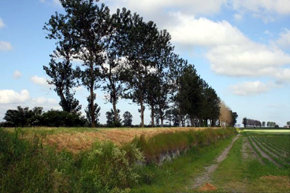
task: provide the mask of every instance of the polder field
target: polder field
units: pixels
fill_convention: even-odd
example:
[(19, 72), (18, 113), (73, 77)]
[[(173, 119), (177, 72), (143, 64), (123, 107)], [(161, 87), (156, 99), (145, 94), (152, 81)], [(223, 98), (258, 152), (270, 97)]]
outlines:
[(88, 128), (58, 128), (37, 127), (33, 128), (6, 128), (0, 129), (0, 192), (101, 192), (166, 192), (290, 192), (290, 130), (258, 130), (254, 129), (240, 130), (233, 128), (114, 128), (107, 129), (103, 128), (98, 129)]

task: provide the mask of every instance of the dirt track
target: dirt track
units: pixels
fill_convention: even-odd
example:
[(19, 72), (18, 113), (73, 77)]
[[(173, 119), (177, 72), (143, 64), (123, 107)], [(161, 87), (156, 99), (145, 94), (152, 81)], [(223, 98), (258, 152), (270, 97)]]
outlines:
[(215, 163), (205, 168), (205, 172), (200, 176), (196, 178), (194, 182), (193, 189), (195, 189), (202, 186), (203, 185), (211, 182), (211, 178), (210, 180), (212, 174), (218, 167), (221, 162), (226, 159), (226, 158), (228, 154), (235, 142), (239, 137), (239, 135), (237, 135), (232, 141), (230, 145), (218, 156)]

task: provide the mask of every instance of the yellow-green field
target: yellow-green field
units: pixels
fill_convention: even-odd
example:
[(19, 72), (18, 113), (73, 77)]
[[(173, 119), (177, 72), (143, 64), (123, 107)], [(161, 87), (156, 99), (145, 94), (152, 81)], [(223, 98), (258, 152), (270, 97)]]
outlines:
[[(232, 128), (225, 129), (217, 128), (120, 128), (51, 128), (39, 127), (16, 129), (12, 128), (0, 129), (0, 143), (1, 147), (0, 158), (0, 192), (75, 192), (89, 193), (99, 192), (110, 193), (114, 192), (130, 193), (165, 193), (210, 191), (211, 192), (237, 192), (250, 193), (261, 192), (274, 193), (279, 192), (290, 193), (290, 130), (238, 130), (239, 134)], [(105, 142), (110, 141), (114, 143)]]
[[(143, 135), (147, 138), (154, 136), (161, 133), (167, 133), (179, 131), (195, 131), (208, 129), (204, 127), (202, 128), (189, 127), (183, 128), (68, 128), (62, 127), (58, 128), (42, 127), (32, 127), (30, 128), (21, 128), (20, 132), (23, 138), (30, 139), (34, 137), (35, 135), (41, 138), (43, 144), (48, 145), (55, 146), (59, 150), (67, 150), (74, 153), (77, 153), (83, 150), (87, 150), (97, 141), (110, 141), (118, 145), (121, 145), (132, 141), (136, 137)], [(4, 129), (10, 132), (14, 132), (16, 128), (7, 128)], [(210, 128), (213, 129), (219, 129), (217, 128)]]

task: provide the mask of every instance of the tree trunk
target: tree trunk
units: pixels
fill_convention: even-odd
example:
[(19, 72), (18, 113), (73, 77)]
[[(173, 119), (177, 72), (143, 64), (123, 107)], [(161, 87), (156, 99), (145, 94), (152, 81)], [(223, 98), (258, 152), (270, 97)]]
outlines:
[(164, 120), (163, 116), (160, 116), (161, 122), (161, 127), (164, 127)]
[(59, 95), (61, 99), (60, 104), (61, 102), (61, 106), (63, 110), (64, 111), (69, 112), (67, 105), (66, 99), (62, 91), (59, 91)]
[(90, 104), (91, 102), (90, 106), (91, 118), (91, 127), (96, 127), (95, 119), (94, 104), (94, 93), (93, 86), (91, 86), (90, 89)]
[(205, 127), (208, 127), (208, 119), (205, 119)]
[(96, 120), (95, 116), (94, 101), (94, 81), (95, 79), (93, 78), (94, 76), (93, 77), (94, 73), (93, 64), (90, 64), (90, 73), (91, 77), (90, 86), (90, 105), (91, 121), (91, 127), (96, 127), (96, 125), (95, 120)]
[(141, 113), (140, 111), (141, 115), (140, 118), (141, 116), (141, 124), (140, 125), (143, 129), (144, 125), (144, 106), (142, 98), (140, 104), (141, 110), (140, 108)]
[(119, 119), (118, 121), (118, 113), (116, 105), (117, 105), (117, 101), (115, 97), (114, 96), (112, 100), (114, 115), (114, 120), (115, 124), (118, 123)]
[(181, 123), (182, 127), (185, 127), (185, 122), (184, 117), (183, 119), (181, 115), (180, 117), (181, 119)]
[(214, 124), (214, 120), (211, 120), (211, 127), (212, 127), (216, 126)]

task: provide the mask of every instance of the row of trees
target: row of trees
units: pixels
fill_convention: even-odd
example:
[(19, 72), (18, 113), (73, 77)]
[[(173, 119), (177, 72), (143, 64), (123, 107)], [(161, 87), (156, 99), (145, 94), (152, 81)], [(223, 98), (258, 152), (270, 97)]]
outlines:
[(78, 100), (74, 96), (74, 88), (81, 85), (89, 91), (89, 96), (87, 97), (88, 105), (85, 110), (88, 120), (93, 128), (97, 125), (100, 108), (95, 102), (97, 89), (101, 89), (110, 95), (108, 100), (112, 105), (112, 110), (105, 115), (110, 118), (109, 125), (120, 126), (120, 118), (117, 104), (120, 98), (130, 99), (138, 104), (141, 121), (140, 125), (144, 128), (144, 112), (147, 105), (151, 110), (151, 127), (156, 124), (164, 125), (164, 119), (169, 117), (171, 125), (185, 125), (185, 121), (189, 119), (191, 126), (214, 126), (223, 122), (230, 126), (235, 124), (232, 118), (236, 116), (228, 109), (231, 119), (220, 120), (220, 114), (221, 102), (214, 89), (209, 86), (197, 73), (194, 67), (174, 53), (174, 48), (171, 43), (171, 35), (165, 30), (159, 30), (153, 21), (145, 22), (141, 16), (124, 8), (112, 14), (106, 4), (100, 4), (95, 0), (60, 0), (65, 14), (55, 13), (45, 25), (44, 29), (47, 33), (47, 38), (56, 41), (56, 47), (51, 56), (50, 65), (42, 67), (50, 78), (49, 83), (53, 85), (60, 99), (60, 105), (65, 112), (76, 113), (80, 111), (81, 107)]
[(262, 122), (258, 120), (251, 119), (245, 118), (243, 118), (243, 120), (242, 124), (243, 124), (245, 128), (250, 127), (267, 127), (271, 128), (278, 127), (278, 124), (277, 126), (276, 122), (269, 121), (267, 122), (264, 121)]
[[(18, 127), (33, 126), (51, 126), (55, 127), (64, 126), (68, 127), (75, 126), (88, 126), (89, 124), (87, 120), (78, 113), (70, 113), (65, 111), (51, 110), (44, 112), (42, 107), (37, 107), (30, 109), (27, 107), (24, 108), (18, 105), (17, 109), (11, 109), (6, 111), (4, 118), (5, 122), (2, 123), (1, 126), (15, 127), (20, 126)], [(132, 114), (127, 111), (123, 115), (123, 122), (120, 118), (120, 126), (124, 126), (128, 127), (132, 126)], [(110, 127), (114, 126), (113, 121), (112, 113), (107, 111), (107, 124), (106, 126)]]

